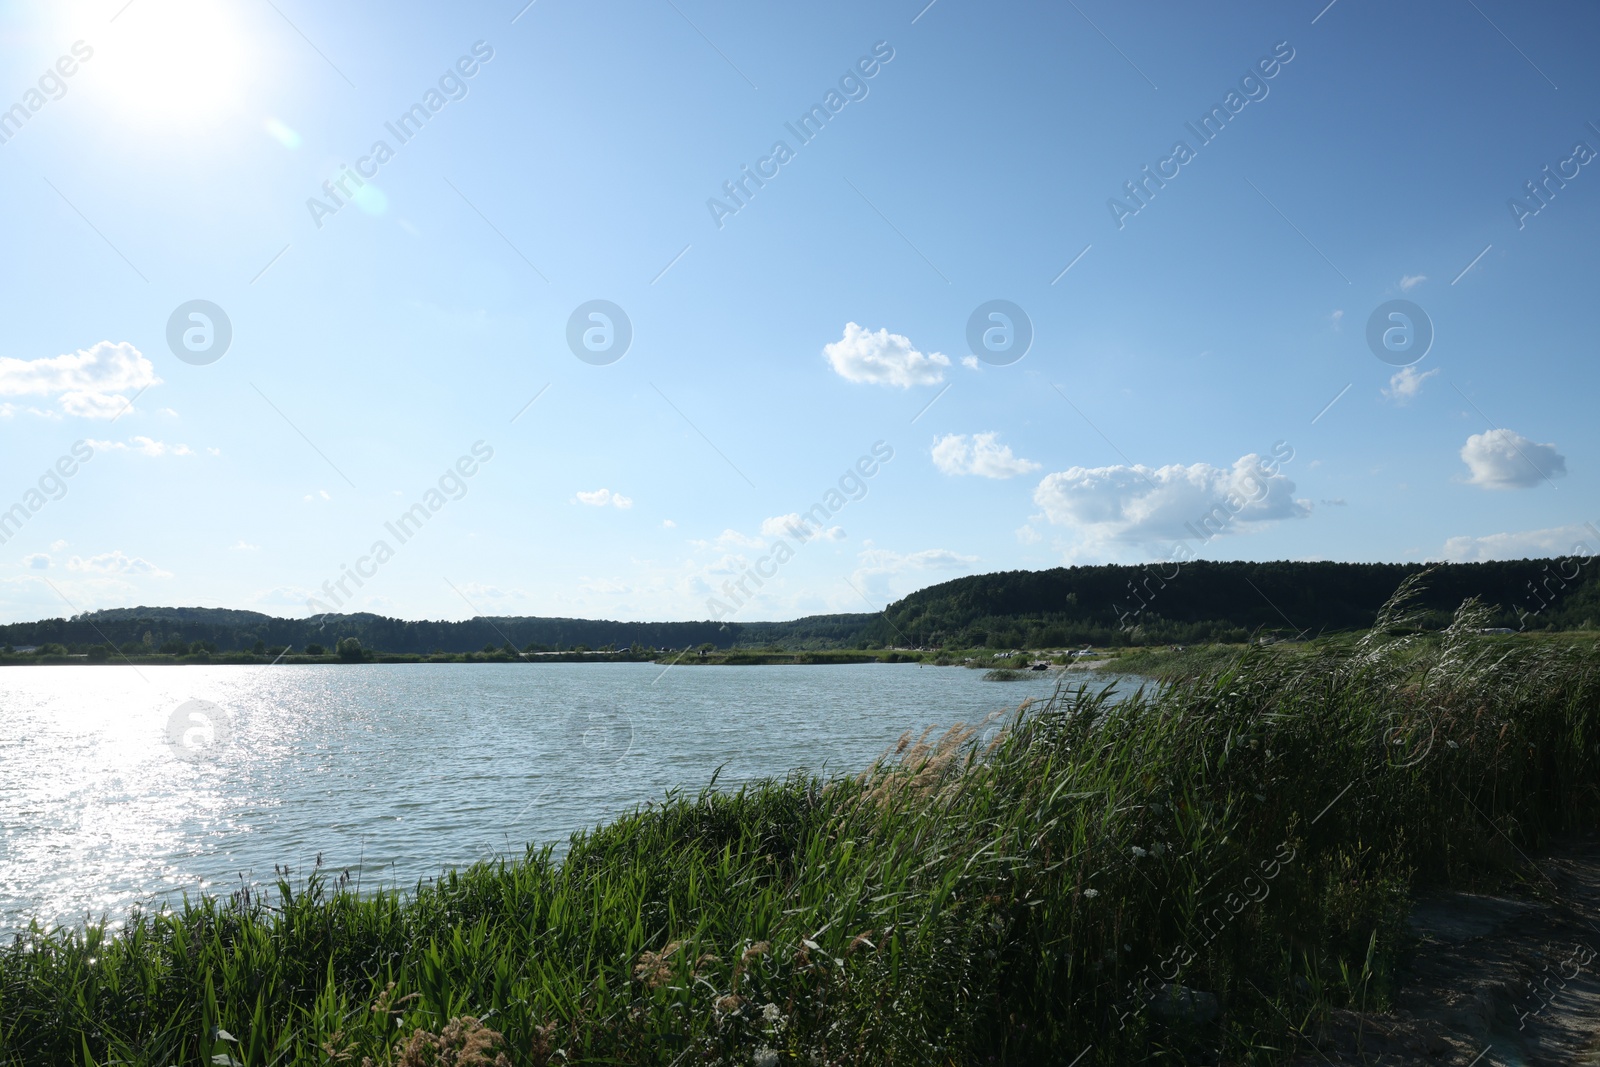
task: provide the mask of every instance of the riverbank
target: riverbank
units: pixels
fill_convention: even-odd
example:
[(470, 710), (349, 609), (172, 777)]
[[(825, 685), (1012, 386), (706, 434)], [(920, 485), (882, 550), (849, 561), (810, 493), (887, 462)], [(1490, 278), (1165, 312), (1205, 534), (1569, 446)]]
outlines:
[(1600, 818), (1600, 661), (1592, 647), (1515, 646), (1482, 637), (1471, 613), (1428, 643), (1386, 632), (1310, 655), (1257, 647), (1217, 670), (1113, 704), (1089, 687), (1028, 708), (998, 737), (985, 728), (903, 741), (890, 758), (856, 778), (798, 778), (666, 800), (576, 838), (561, 862), (547, 850), (463, 870), (408, 894), (361, 895), (334, 870), (286, 877), (268, 900), (251, 893), (131, 920), (119, 938), (84, 929), (25, 938), (0, 954), (0, 1063), (192, 1063), (227, 1054), (244, 1063), (445, 1063), (437, 1048), (474, 1042), (518, 1065), (577, 1062), (1124, 1063), (1159, 1058), (1236, 1062), (1291, 1045), (1292, 1029), (1394, 1002), (1412, 897), (1436, 889), (1492, 890), (1519, 876), (1554, 836)]
[(150, 653), (99, 651), (87, 653), (39, 652), (0, 654), (0, 666), (120, 665), (125, 666), (200, 665), (487, 663), (610, 663), (649, 662), (666, 666), (821, 665), (881, 663), (923, 663), (940, 666), (980, 666), (986, 669), (992, 664), (1029, 663), (1041, 657), (1053, 657), (1057, 666), (1065, 662), (1063, 653), (1048, 651), (994, 654), (986, 650), (946, 651), (904, 649), (689, 649), (681, 650), (621, 649), (516, 652), (501, 647), (477, 652), (393, 653), (359, 648), (345, 654), (325, 650), (312, 653), (302, 651)]
[[(1215, 643), (1119, 649), (1110, 651), (1102, 658), (1076, 664), (1108, 673), (1143, 676), (1167, 683), (1219, 670), (1256, 646), (1249, 643)], [(1594, 650), (1600, 643), (1600, 632), (1583, 630), (1516, 632), (1482, 631), (1473, 635), (1487, 647), (1498, 647), (1508, 651), (1519, 649), (1532, 653), (1550, 650)], [(1269, 646), (1280, 656), (1313, 658), (1326, 653), (1351, 650), (1363, 637), (1359, 634), (1340, 634), (1303, 641), (1275, 641)], [(1444, 634), (1407, 627), (1389, 636), (1403, 638), (1415, 649), (1437, 646)]]
[(890, 650), (828, 650), (798, 651), (733, 649), (702, 653), (696, 651), (666, 652), (651, 650), (534, 652), (526, 653), (506, 651), (420, 654), (365, 651), (351, 657), (328, 653), (271, 655), (235, 652), (173, 655), (153, 654), (113, 655), (57, 654), (0, 656), (0, 666), (43, 666), (302, 665), (458, 663), (652, 663), (675, 666), (703, 665), (724, 666), (791, 664), (810, 665), (920, 662), (933, 658), (919, 653)]
[(661, 654), (653, 650), (536, 652), (532, 653), (511, 652), (501, 649), (482, 652), (414, 654), (381, 652), (363, 649), (357, 654), (348, 656), (324, 651), (316, 654), (298, 653), (204, 652), (179, 654), (125, 654), (120, 652), (99, 654), (46, 654), (0, 655), (0, 666), (160, 666), (183, 665), (302, 665), (454, 663), (573, 663), (656, 662)]

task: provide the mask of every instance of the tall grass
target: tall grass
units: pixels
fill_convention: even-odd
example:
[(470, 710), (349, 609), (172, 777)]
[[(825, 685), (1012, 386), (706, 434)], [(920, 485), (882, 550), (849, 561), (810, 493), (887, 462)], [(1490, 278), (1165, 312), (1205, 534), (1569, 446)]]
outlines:
[(904, 737), (898, 750), (855, 778), (770, 781), (733, 791), (678, 795), (577, 838), (559, 863), (548, 849), (450, 874), (410, 893), (355, 894), (317, 872), (268, 894), (202, 900), (170, 913), (133, 915), (116, 937), (94, 927), (25, 936), (0, 954), (0, 1064), (45, 1064), (692, 1064), (1089, 1064), (1220, 1056), (1232, 1061), (1275, 1062), (1332, 1006), (1382, 1003), (1389, 991), (1408, 893), (1428, 882), (1467, 884), (1503, 876), (1551, 835), (1600, 814), (1600, 657), (1591, 649), (1520, 648), (1475, 637), (1482, 613), (1469, 603), (1441, 636), (1390, 637), (1406, 623), (1402, 596), (1364, 639), (1292, 653), (1259, 648), (1208, 674), (1112, 703), (1106, 690), (1067, 689), (1018, 713), (998, 737), (959, 727), (937, 739)]

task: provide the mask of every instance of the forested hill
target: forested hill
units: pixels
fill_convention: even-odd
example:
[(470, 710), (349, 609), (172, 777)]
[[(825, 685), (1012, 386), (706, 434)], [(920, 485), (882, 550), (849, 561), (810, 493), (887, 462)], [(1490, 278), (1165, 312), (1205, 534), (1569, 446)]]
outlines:
[[(867, 634), (882, 643), (1003, 648), (1241, 640), (1260, 627), (1284, 635), (1366, 628), (1406, 577), (1424, 569), (1423, 564), (1360, 564), (1321, 562), (1194, 562), (1183, 565), (1099, 566), (994, 573), (957, 579), (921, 590), (890, 605)], [(1493, 625), (1521, 629), (1578, 629), (1600, 621), (1600, 572), (1587, 557), (1434, 565), (1420, 599), (1431, 614), (1424, 625), (1442, 627), (1462, 601), (1475, 595), (1496, 609)]]
[[(822, 615), (784, 622), (639, 622), (527, 617), (481, 617), (463, 621), (410, 621), (369, 614), (331, 615), (295, 620), (246, 611), (198, 608), (134, 608), (105, 610), (63, 619), (0, 626), (0, 646), (65, 645), (77, 652), (104, 643), (155, 651), (203, 642), (222, 652), (318, 644), (330, 649), (342, 638), (353, 637), (365, 648), (397, 653), (468, 652), (512, 644), (521, 651), (617, 648), (675, 649), (698, 646), (804, 649), (881, 646), (1024, 648), (1242, 640), (1259, 629), (1286, 636), (1366, 628), (1406, 577), (1425, 568), (1420, 564), (1355, 564), (1320, 562), (1195, 562), (1184, 565), (1100, 566), (995, 573), (961, 578), (921, 590), (889, 605), (882, 614)], [(1600, 622), (1600, 570), (1586, 557), (1436, 566), (1427, 578), (1420, 601), (1431, 612), (1424, 625), (1442, 627), (1462, 601), (1474, 595), (1495, 608), (1494, 625), (1520, 629), (1579, 629)]]
[(131, 644), (152, 651), (183, 644), (208, 643), (221, 652), (249, 650), (258, 642), (268, 647), (288, 646), (298, 650), (317, 643), (331, 650), (340, 639), (353, 636), (365, 648), (397, 653), (468, 652), (513, 643), (518, 650), (531, 651), (643, 647), (677, 649), (711, 643), (719, 647), (780, 645), (793, 649), (837, 647), (857, 642), (871, 614), (813, 616), (787, 622), (639, 622), (529, 617), (481, 617), (463, 621), (411, 621), (363, 613), (286, 620), (255, 612), (219, 609), (140, 607), (99, 611), (73, 617), (0, 626), (0, 646), (25, 647), (57, 643), (76, 649), (110, 643), (121, 649)]

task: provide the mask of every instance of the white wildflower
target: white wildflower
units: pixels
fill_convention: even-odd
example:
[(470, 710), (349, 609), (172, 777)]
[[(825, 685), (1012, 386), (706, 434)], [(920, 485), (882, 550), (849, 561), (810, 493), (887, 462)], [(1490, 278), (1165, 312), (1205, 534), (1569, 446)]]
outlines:
[(1147, 850), (1138, 846), (1132, 846), (1132, 854), (1135, 859), (1141, 859), (1147, 857), (1149, 854)]
[(1091, 899), (1097, 898), (1100, 895), (1097, 889), (1090, 888), (1084, 890), (1083, 894), (1086, 898)]
[(776, 1067), (779, 1060), (779, 1053), (772, 1049), (764, 1047), (755, 1051), (753, 1058), (753, 1064), (757, 1067)]
[(786, 1020), (781, 1009), (774, 1003), (768, 1003), (762, 1007), (762, 1015), (764, 1023), (771, 1029), (780, 1031), (784, 1028)]

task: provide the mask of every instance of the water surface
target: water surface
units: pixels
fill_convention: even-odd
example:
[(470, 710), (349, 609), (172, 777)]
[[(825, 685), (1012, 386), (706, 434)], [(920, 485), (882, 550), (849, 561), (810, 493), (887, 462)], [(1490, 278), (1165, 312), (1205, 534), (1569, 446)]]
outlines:
[[(365, 885), (401, 885), (498, 854), (521, 855), (526, 843), (555, 843), (675, 789), (698, 791), (721, 768), (718, 787), (798, 770), (850, 774), (863, 768), (904, 732), (978, 720), (1054, 690), (1054, 672), (1009, 683), (983, 682), (980, 671), (893, 664), (660, 668), (651, 664), (420, 664), (328, 666), (18, 667), (0, 670), (0, 935), (9, 935), (33, 917), (55, 924), (81, 922), (87, 913), (119, 919), (131, 904), (273, 881), (274, 863), (303, 871), (320, 854), (333, 871), (348, 870)], [(172, 719), (190, 699), (222, 709), (210, 722)], [(1090, 684), (1132, 688), (1138, 680), (1093, 677)]]

